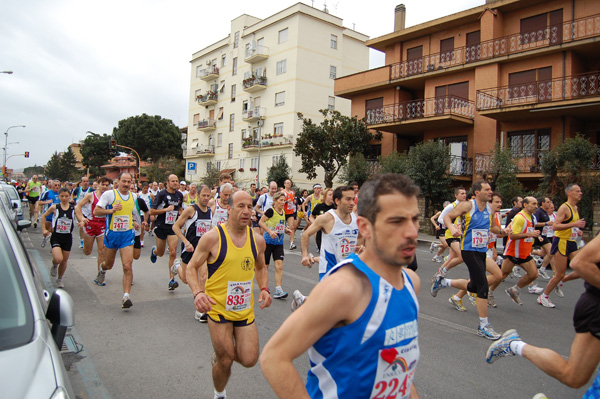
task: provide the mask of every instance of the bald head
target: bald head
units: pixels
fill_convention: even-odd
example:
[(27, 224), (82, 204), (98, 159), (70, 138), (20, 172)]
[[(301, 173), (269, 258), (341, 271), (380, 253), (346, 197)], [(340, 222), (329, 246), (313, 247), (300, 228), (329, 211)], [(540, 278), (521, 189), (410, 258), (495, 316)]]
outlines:
[(252, 201), (251, 197), (247, 192), (239, 190), (239, 191), (234, 192), (230, 195), (229, 200), (227, 204), (231, 206), (234, 206), (237, 202), (245, 200), (249, 200)]

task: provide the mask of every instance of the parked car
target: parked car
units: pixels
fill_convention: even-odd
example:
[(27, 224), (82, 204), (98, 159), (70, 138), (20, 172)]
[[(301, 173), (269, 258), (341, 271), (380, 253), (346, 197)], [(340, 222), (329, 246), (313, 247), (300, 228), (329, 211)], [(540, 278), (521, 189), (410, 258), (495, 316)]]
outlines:
[(13, 185), (9, 184), (1, 184), (7, 193), (17, 214), (17, 220), (23, 220), (23, 210), (22, 203), (21, 199), (17, 190)]
[[(30, 261), (19, 236), (13, 228), (8, 228), (11, 223), (4, 209), (0, 209), (0, 371), (0, 384), (3, 398), (36, 398), (63, 399), (74, 398), (60, 352), (67, 328), (74, 324), (74, 304), (72, 298), (66, 291), (58, 289), (51, 295), (44, 289), (39, 270)], [(29, 224), (31, 221), (20, 221)]]

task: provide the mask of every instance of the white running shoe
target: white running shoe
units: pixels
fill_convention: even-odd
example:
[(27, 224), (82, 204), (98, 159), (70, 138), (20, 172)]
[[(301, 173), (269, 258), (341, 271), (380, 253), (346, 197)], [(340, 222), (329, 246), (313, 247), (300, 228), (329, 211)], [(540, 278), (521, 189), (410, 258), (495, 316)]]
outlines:
[(551, 301), (548, 297), (547, 299), (543, 294), (537, 298), (537, 302), (541, 305), (548, 308), (555, 308), (555, 306)]
[(52, 265), (52, 267), (50, 271), (50, 275), (53, 277), (57, 277), (57, 275), (58, 265)]
[(432, 253), (437, 249), (437, 244), (435, 242), (431, 242), (429, 250), (431, 254)]
[(539, 276), (543, 278), (545, 280), (550, 280), (551, 278), (551, 276), (550, 276), (545, 268), (540, 268), (538, 271)]
[(178, 273), (178, 269), (180, 265), (181, 267), (181, 261), (177, 258), (176, 258), (171, 268), (171, 272), (175, 277)]
[(561, 298), (565, 297), (564, 296), (564, 292), (563, 292), (560, 284), (558, 284), (555, 288), (554, 290), (557, 296)]
[(293, 293), (292, 298), (293, 298), (290, 305), (291, 309), (292, 312), (299, 308), (303, 303), (305, 301), (305, 297), (299, 290), (295, 290)]
[(57, 288), (64, 288), (64, 284), (63, 279), (59, 278), (57, 278)]
[(513, 329), (511, 329), (502, 334), (501, 338), (494, 343), (490, 345), (487, 351), (486, 356), (486, 361), (490, 364), (499, 358), (512, 355), (512, 356), (516, 355), (510, 348), (510, 344), (515, 341), (521, 341), (520, 337), (517, 331)]
[(544, 289), (540, 287), (535, 284), (532, 285), (528, 287), (528, 292), (531, 294), (539, 295), (543, 293)]

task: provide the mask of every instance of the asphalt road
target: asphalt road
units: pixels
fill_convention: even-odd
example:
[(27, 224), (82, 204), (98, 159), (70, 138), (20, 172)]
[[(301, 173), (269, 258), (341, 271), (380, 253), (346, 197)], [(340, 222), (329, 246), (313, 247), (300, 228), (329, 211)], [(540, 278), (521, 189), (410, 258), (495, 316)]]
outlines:
[[(107, 274), (106, 286), (100, 287), (92, 283), (97, 271), (95, 256), (86, 257), (78, 246), (77, 232), (64, 282), (76, 305), (76, 325), (67, 338), (63, 353), (77, 398), (213, 398), (210, 359), (212, 348), (206, 324), (200, 324), (194, 318), (192, 294), (183, 283), (176, 291), (167, 291), (168, 275), (166, 257), (160, 258), (156, 264), (150, 263), (149, 256), (155, 238), (146, 237), (141, 259), (134, 262), (134, 284), (131, 296), (133, 307), (127, 311), (121, 310), (122, 286), (122, 272), (117, 261), (115, 268)], [(466, 302), (467, 312), (457, 312), (447, 301), (453, 291), (445, 288), (434, 298), (429, 294), (430, 279), (439, 264), (431, 262), (427, 244), (422, 243), (417, 254), (421, 279), (419, 333), (421, 356), (416, 375), (415, 382), (421, 398), (459, 398), (463, 399), (530, 398), (540, 391), (552, 398), (580, 398), (589, 386), (576, 390), (564, 386), (540, 371), (522, 357), (504, 358), (489, 366), (485, 361), (485, 353), (490, 342), (476, 335), (478, 319), (476, 309)], [(550, 297), (558, 307), (546, 309), (537, 304), (535, 296), (522, 292), (523, 306), (517, 306), (502, 291), (517, 280), (508, 279), (497, 289), (498, 309), (490, 309), (489, 320), (499, 333), (515, 327), (527, 343), (551, 348), (566, 357), (574, 335), (572, 324), (573, 308), (584, 286), (581, 280), (568, 283), (564, 288), (566, 298)], [(235, 364), (227, 389), (228, 398), (276, 398), (257, 366), (247, 369)], [(300, 265), (300, 249), (286, 252), (284, 264), (284, 289), (291, 294), (295, 288), (308, 294), (318, 281), (318, 268), (309, 269)], [(270, 308), (256, 311), (261, 348), (290, 313), (290, 297), (285, 300), (274, 300)], [(51, 259), (49, 247), (41, 248), (41, 230), (30, 228), (21, 234), (31, 260), (39, 265), (48, 288), (54, 289), (55, 283), (49, 276)], [(309, 367), (307, 354), (294, 361), (299, 373), (305, 378)], [(467, 277), (466, 267), (462, 265), (450, 271), (449, 278)], [(272, 265), (269, 270), (270, 286), (274, 286)]]

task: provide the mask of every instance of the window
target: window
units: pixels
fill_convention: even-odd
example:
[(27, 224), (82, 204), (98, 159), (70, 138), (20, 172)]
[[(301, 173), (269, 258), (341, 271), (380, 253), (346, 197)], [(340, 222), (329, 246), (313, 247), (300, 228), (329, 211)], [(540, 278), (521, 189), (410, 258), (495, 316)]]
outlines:
[(444, 86), (437, 86), (435, 89), (435, 98), (434, 111), (436, 115), (446, 114), (449, 111), (456, 111), (461, 112), (465, 106), (465, 102), (457, 99), (468, 100), (469, 96), (469, 82), (463, 82)]
[(331, 111), (335, 110), (335, 97), (331, 96), (329, 96), (328, 99), (328, 109)]
[(280, 44), (286, 42), (288, 39), (288, 28), (286, 28), (284, 29), (279, 31), (278, 38), (278, 43)]
[(239, 31), (234, 33), (234, 39), (233, 48), (237, 48), (239, 44), (240, 33)]
[(206, 165), (207, 169), (207, 173), (210, 173), (213, 167), (213, 163), (210, 161), (208, 161)]
[(276, 67), (276, 74), (278, 75), (286, 73), (286, 59), (283, 60), (279, 61), (278, 60)]
[(245, 158), (240, 158), (239, 161), (239, 167), (240, 169), (244, 169), (245, 165)]
[(222, 133), (218, 133), (217, 138), (217, 147), (221, 147), (222, 145), (222, 141), (223, 135)]
[(248, 100), (244, 100), (242, 103), (242, 112), (243, 114), (247, 114), (248, 110), (249, 103)]
[(279, 161), (281, 157), (281, 155), (275, 155), (273, 156), (272, 157), (272, 166), (275, 166)]
[(221, 58), (221, 68), (225, 67), (226, 65), (226, 54), (223, 54)]
[(365, 105), (366, 112), (367, 118), (367, 124), (376, 124), (380, 123), (384, 120), (383, 115), (383, 97), (378, 98), (366, 100)]
[(223, 119), (224, 111), (223, 107), (220, 107), (219, 110), (217, 118), (218, 120), (222, 120)]
[(330, 66), (330, 79), (335, 79), (336, 77), (336, 68), (337, 70), (336, 66)]
[(193, 117), (193, 126), (197, 126), (199, 121), (199, 114), (194, 114)]
[(234, 57), (233, 59), (232, 74), (233, 76), (237, 75), (237, 57)]
[(330, 47), (333, 49), (337, 49), (337, 36), (332, 34), (331, 36), (330, 43)]
[(533, 44), (536, 42), (550, 40), (550, 44), (559, 44), (562, 40), (563, 9), (559, 9), (548, 13), (541, 14), (526, 18), (520, 20), (520, 45)]
[(196, 90), (195, 93), (195, 98), (197, 98), (202, 95), (202, 90), (200, 89), (198, 90)]
[(256, 169), (258, 166), (258, 158), (256, 157), (252, 158), (251, 159), (251, 168)]
[(209, 136), (209, 146), (213, 146), (214, 144), (214, 136), (215, 135), (211, 134)]
[(552, 80), (552, 68), (549, 67), (529, 70), (509, 74), (509, 84), (508, 101), (519, 99), (519, 101), (527, 100), (528, 97), (539, 102), (547, 101), (551, 101), (552, 91), (546, 88), (546, 83)]
[(242, 139), (244, 139), (248, 138), (248, 131), (246, 129), (242, 129)]
[(284, 124), (282, 123), (275, 123), (274, 126), (274, 135), (277, 136), (283, 136), (284, 126)]
[(512, 132), (508, 132), (508, 144), (513, 160), (516, 164), (520, 172), (539, 172), (540, 159), (544, 153), (550, 150), (550, 129), (535, 130)]
[(285, 91), (283, 91), (275, 94), (275, 106), (283, 106), (285, 103)]
[(219, 91), (220, 93), (224, 93), (225, 85), (225, 80), (222, 80), (219, 85)]
[(232, 132), (234, 131), (235, 119), (235, 114), (230, 114), (229, 129), (230, 132)]
[(217, 161), (216, 163), (216, 167), (218, 171), (219, 170), (220, 172), (221, 168), (221, 161)]
[(236, 94), (236, 86), (235, 84), (231, 86), (231, 102), (235, 102)]
[(201, 65), (196, 67), (196, 77), (200, 77), (202, 73), (202, 67)]
[(233, 143), (229, 143), (228, 146), (228, 159), (232, 159), (233, 157)]
[(447, 63), (453, 60), (454, 60), (454, 37), (452, 37), (440, 41), (440, 63)]
[(422, 71), (423, 65), (423, 46), (418, 46), (413, 48), (407, 49), (407, 54), (406, 58), (407, 62), (407, 75), (411, 75), (423, 72)]
[(480, 41), (481, 35), (480, 31), (476, 31), (467, 33), (466, 38), (466, 52), (465, 57), (467, 62), (471, 62), (479, 60), (480, 56)]
[(197, 148), (199, 146), (198, 139), (193, 139), (191, 144), (191, 148)]

